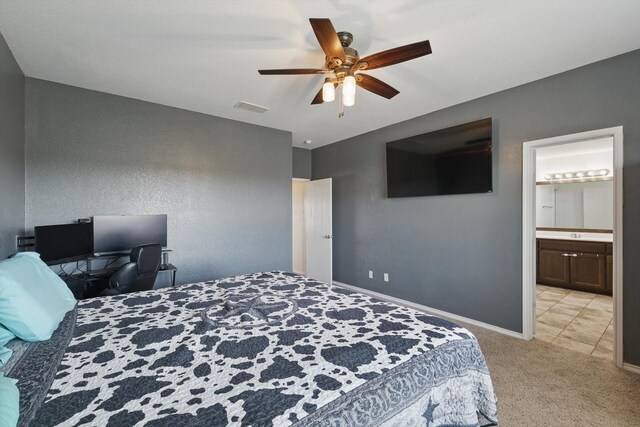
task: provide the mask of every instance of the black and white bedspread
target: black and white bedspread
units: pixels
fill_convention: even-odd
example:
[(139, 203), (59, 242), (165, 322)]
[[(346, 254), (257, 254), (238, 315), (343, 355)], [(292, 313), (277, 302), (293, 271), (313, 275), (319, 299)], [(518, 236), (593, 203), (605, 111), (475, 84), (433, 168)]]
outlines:
[(22, 399), (21, 425), (40, 426), (225, 426), (392, 426), (493, 425), (497, 424), (496, 401), (486, 363), (475, 338), (467, 330), (442, 319), (290, 273), (270, 272), (186, 285), (176, 288), (81, 301), (48, 343), (40, 343), (24, 351), (7, 376), (18, 376)]

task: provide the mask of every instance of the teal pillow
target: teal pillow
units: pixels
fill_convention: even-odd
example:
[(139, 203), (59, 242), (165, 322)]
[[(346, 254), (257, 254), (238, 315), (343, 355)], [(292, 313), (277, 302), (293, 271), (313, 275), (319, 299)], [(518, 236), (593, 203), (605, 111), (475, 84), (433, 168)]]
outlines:
[(16, 336), (12, 332), (0, 325), (0, 367), (4, 366), (8, 361), (12, 354), (12, 350), (4, 346)]
[(0, 427), (13, 427), (17, 426), (19, 415), (19, 391), (16, 385), (16, 380), (5, 377), (1, 371), (0, 373)]
[(32, 252), (22, 252), (9, 259), (0, 261), (0, 323), (18, 337), (28, 341), (37, 341), (48, 340), (61, 322), (67, 312), (74, 308), (76, 301), (72, 293), (61, 279), (40, 259), (39, 254)]

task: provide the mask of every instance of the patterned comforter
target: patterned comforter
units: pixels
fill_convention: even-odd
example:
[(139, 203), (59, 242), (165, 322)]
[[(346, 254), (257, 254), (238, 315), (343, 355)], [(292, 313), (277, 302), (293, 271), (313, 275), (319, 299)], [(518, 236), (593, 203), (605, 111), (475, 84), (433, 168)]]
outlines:
[(33, 344), (19, 352), (6, 375), (18, 379), (21, 396), (21, 425), (28, 426), (225, 426), (392, 426), (497, 425), (496, 401), (485, 360), (474, 337), (468, 330), (439, 318), (291, 273), (269, 272), (180, 286), (175, 288), (81, 301), (49, 342)]

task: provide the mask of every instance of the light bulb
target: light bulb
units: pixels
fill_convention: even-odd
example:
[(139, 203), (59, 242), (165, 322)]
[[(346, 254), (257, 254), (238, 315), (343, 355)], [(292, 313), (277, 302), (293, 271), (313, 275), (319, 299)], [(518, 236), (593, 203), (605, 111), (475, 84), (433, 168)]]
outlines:
[(329, 81), (326, 81), (323, 85), (322, 90), (322, 94), (323, 102), (330, 102), (334, 101), (335, 97), (335, 88), (333, 83)]
[(584, 177), (584, 173), (582, 172), (577, 172), (576, 175), (576, 177), (580, 178)]
[(349, 75), (344, 78), (343, 83), (342, 91), (343, 97), (355, 96), (356, 88), (356, 80), (354, 76), (350, 75)]
[(558, 174), (560, 173), (556, 174), (555, 173), (554, 178), (559, 179), (563, 178), (562, 177), (562, 174)]
[(600, 175), (603, 176), (604, 176), (608, 175), (609, 171), (610, 170), (604, 169), (600, 171)]
[(573, 174), (571, 173), (565, 173), (564, 176), (566, 178), (572, 178), (573, 176)]
[(595, 176), (595, 172), (593, 171), (589, 171), (588, 170), (587, 175), (591, 177), (594, 176)]
[(552, 175), (551, 174), (547, 174), (544, 176), (545, 180), (550, 180), (552, 179)]
[(350, 95), (345, 95), (343, 92), (342, 102), (343, 100), (343, 105), (349, 107), (354, 105), (355, 103), (355, 93)]

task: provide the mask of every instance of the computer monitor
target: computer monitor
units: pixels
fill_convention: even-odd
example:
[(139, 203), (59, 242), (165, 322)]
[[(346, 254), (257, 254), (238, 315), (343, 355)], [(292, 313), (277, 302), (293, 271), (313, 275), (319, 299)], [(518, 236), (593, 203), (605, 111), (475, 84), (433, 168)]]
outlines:
[(93, 237), (91, 224), (64, 224), (60, 225), (51, 225), (34, 227), (35, 246), (35, 251), (39, 253), (42, 260), (48, 264), (52, 265), (84, 259), (89, 255), (93, 253)]
[(146, 244), (159, 244), (166, 248), (167, 244), (167, 215), (164, 214), (160, 215), (133, 215), (111, 216), (93, 216), (93, 251), (95, 255), (131, 251), (134, 247)]

